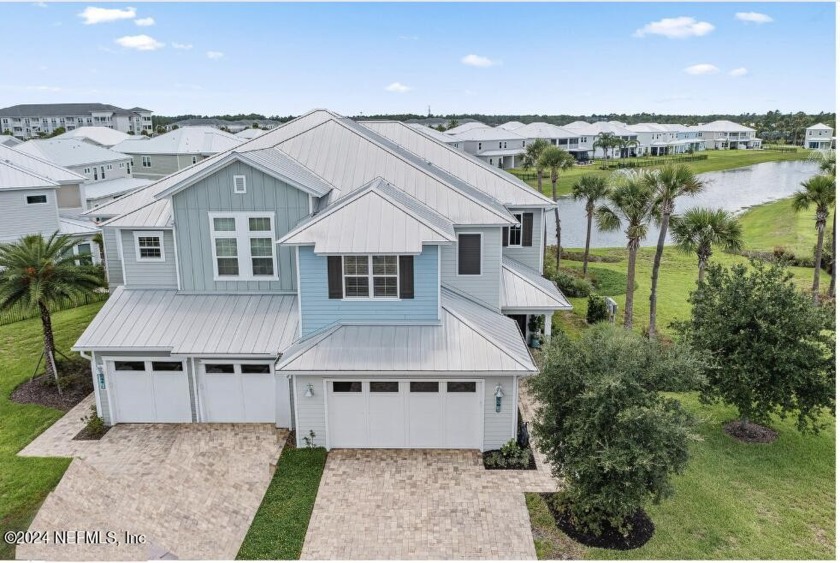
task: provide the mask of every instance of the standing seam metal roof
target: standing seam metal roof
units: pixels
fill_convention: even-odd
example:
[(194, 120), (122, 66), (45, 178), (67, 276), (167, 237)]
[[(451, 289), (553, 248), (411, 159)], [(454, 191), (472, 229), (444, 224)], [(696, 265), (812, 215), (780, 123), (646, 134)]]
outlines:
[(554, 282), (544, 278), (539, 272), (503, 255), (502, 261), (503, 273), (502, 271), (501, 304), (502, 310), (571, 310), (572, 306)]

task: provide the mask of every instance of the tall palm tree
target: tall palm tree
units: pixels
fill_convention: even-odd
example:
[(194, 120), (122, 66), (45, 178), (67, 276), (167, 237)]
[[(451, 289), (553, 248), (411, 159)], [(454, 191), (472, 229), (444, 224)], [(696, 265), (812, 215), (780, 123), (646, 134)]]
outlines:
[(670, 163), (646, 175), (647, 180), (651, 183), (656, 195), (654, 215), (660, 225), (660, 230), (654, 257), (651, 279), (650, 310), (648, 333), (651, 338), (656, 335), (656, 325), (658, 277), (667, 234), (670, 222), (670, 218), (674, 211), (676, 199), (682, 196), (694, 196), (705, 189), (705, 183), (697, 177), (687, 165)]
[(77, 258), (71, 251), (75, 241), (66, 235), (60, 235), (56, 232), (46, 239), (41, 235), (28, 235), (15, 242), (0, 244), (0, 309), (18, 305), (39, 310), (42, 323), (47, 376), (55, 379), (58, 386), (58, 376), (55, 360), (55, 349), (50, 310), (61, 299), (80, 299), (102, 285), (102, 280), (89, 269), (76, 264)]
[(545, 168), (540, 162), (540, 157), (543, 151), (551, 145), (546, 139), (536, 139), (527, 146), (522, 159), (522, 165), (523, 169), (528, 170), (532, 168), (536, 171), (538, 191), (542, 194), (542, 181)]
[(647, 235), (648, 225), (651, 219), (655, 203), (655, 193), (645, 174), (637, 172), (629, 172), (618, 177), (616, 185), (606, 199), (607, 203), (598, 207), (596, 211), (596, 221), (600, 230), (613, 231), (620, 229), (624, 224), (628, 251), (627, 283), (624, 322), (624, 328), (632, 329), (634, 297), (636, 256), (642, 239)]
[[(575, 162), (574, 158), (571, 154), (564, 150), (552, 145), (546, 148), (542, 153), (539, 160), (540, 164), (545, 168), (549, 169), (552, 188), (552, 199), (556, 202), (558, 198), (557, 191), (557, 183), (560, 171), (567, 170), (573, 166)], [(561, 227), (559, 211), (559, 207), (555, 205), (554, 209), (557, 241), (556, 252), (556, 263), (558, 270), (560, 265), (561, 251)]]
[(836, 179), (828, 175), (817, 175), (800, 184), (803, 189), (796, 192), (793, 196), (793, 209), (797, 212), (809, 209), (812, 205), (816, 207), (815, 224), (817, 231), (817, 246), (815, 254), (815, 265), (812, 291), (814, 302), (818, 302), (821, 262), (824, 239), (824, 232), (830, 208), (834, 205), (836, 198)]
[(698, 261), (698, 283), (703, 281), (706, 267), (712, 254), (713, 247), (718, 246), (729, 252), (735, 252), (741, 249), (743, 245), (743, 236), (741, 224), (735, 216), (722, 209), (712, 209), (695, 207), (688, 210), (683, 215), (676, 215), (671, 218), (671, 234), (677, 248), (683, 252), (696, 254)]
[[(818, 162), (821, 172), (829, 176), (836, 178), (836, 149), (831, 149), (822, 151), (814, 151), (810, 157)], [(836, 210), (831, 221), (833, 221), (831, 235), (831, 254), (830, 277), (830, 283), (828, 293), (831, 297), (835, 297), (836, 275)]]
[(598, 134), (593, 143), (593, 159), (594, 157), (594, 150), (598, 148), (602, 148), (604, 161), (607, 159), (607, 150), (615, 147), (617, 139), (614, 134), (607, 132), (603, 132)]
[(585, 200), (585, 208), (587, 220), (587, 225), (585, 247), (583, 261), (583, 271), (584, 277), (587, 277), (589, 252), (590, 248), (592, 222), (597, 203), (606, 198), (610, 191), (610, 187), (606, 178), (602, 176), (588, 175), (584, 175), (572, 186), (572, 195), (575, 200)]
[(625, 158), (629, 157), (629, 147), (636, 147), (640, 145), (639, 141), (635, 139), (627, 139), (620, 137), (616, 137), (616, 143), (620, 151), (621, 158)]

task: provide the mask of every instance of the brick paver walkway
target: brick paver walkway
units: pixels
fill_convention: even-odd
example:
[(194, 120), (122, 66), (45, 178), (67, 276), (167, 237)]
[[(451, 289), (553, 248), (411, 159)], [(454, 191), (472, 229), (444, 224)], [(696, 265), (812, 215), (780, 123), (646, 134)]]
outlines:
[(93, 398), (89, 397), (20, 452), (21, 456), (60, 456), (74, 459), (58, 486), (47, 498), (30, 526), (30, 530), (61, 530), (114, 531), (120, 537), (126, 532), (146, 535), (147, 542), (138, 546), (81, 544), (72, 546), (38, 545), (18, 546), (17, 559), (63, 560), (113, 560), (173, 558), (188, 559), (234, 559), (271, 478), (271, 465), (277, 460), (287, 434), (268, 424), (178, 424), (116, 425), (100, 441), (72, 441), (82, 425), (80, 418), (87, 413)]

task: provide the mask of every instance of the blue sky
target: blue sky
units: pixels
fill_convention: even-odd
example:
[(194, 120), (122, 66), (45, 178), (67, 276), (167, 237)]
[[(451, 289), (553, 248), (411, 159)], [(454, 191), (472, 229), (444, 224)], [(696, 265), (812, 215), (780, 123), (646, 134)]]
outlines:
[(57, 4), (0, 4), (3, 32), (0, 36), (0, 107), (21, 103), (102, 102), (128, 107), (144, 106), (160, 114), (251, 112), (288, 115), (323, 106), (347, 115), (411, 112), (423, 114), (430, 105), (433, 113), (549, 114), (634, 113), (732, 113), (773, 111), (835, 111), (835, 4), (826, 3), (427, 4)]

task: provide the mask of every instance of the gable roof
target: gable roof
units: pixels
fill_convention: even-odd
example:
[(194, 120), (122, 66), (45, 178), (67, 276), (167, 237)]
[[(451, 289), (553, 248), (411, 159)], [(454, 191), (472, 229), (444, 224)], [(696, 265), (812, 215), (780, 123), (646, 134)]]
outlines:
[(14, 148), (17, 150), (32, 155), (65, 167), (75, 167), (87, 165), (130, 160), (129, 156), (109, 149), (91, 144), (75, 138), (68, 138), (62, 139), (54, 138), (52, 139), (30, 140)]
[(33, 172), (15, 165), (7, 161), (0, 161), (0, 190), (8, 190), (38, 188), (44, 188), (48, 187), (53, 188), (58, 187), (57, 183), (45, 177), (38, 175)]
[(475, 129), (484, 128), (489, 128), (491, 127), (481, 122), (475, 121), (470, 121), (461, 124), (453, 128), (447, 130), (445, 133), (451, 135), (455, 135)]
[[(415, 123), (405, 123), (408, 127), (437, 141), (448, 145), (455, 144), (459, 141), (434, 128)], [(380, 132), (376, 127), (372, 126), (378, 123), (402, 123), (400, 122), (378, 121), (364, 121), (362, 124)]]
[(13, 136), (9, 135), (0, 135), (0, 145), (11, 147), (21, 144), (23, 141)]
[(110, 196), (114, 196), (131, 192), (150, 184), (151, 180), (142, 179), (130, 177), (123, 177), (114, 179), (91, 183), (84, 185), (84, 192), (87, 200), (92, 200), (104, 198)]
[(727, 120), (718, 120), (712, 122), (700, 125), (694, 126), (695, 130), (714, 132), (730, 132), (734, 131), (741, 132), (754, 132), (755, 129)]
[(503, 141), (507, 140), (522, 141), (529, 138), (522, 133), (522, 128), (514, 131), (496, 127), (484, 126), (486, 127), (478, 127), (456, 133), (448, 131), (447, 135), (458, 141)]
[(79, 139), (88, 141), (104, 147), (111, 147), (125, 140), (136, 138), (128, 134), (108, 127), (96, 126), (85, 126), (73, 129), (55, 137), (55, 139)]
[(96, 103), (59, 103), (57, 104), (21, 104), (0, 109), (0, 116), (7, 117), (11, 117), (54, 116), (59, 117), (73, 116), (95, 112), (112, 112), (116, 114), (128, 114), (135, 110), (144, 111), (150, 111), (137, 108), (132, 110), (128, 110), (108, 104)]
[(506, 310), (533, 310), (537, 311), (554, 310), (571, 310), (572, 306), (560, 290), (552, 281), (545, 278), (537, 271), (521, 263), (506, 256), (502, 256), (502, 264), (501, 309)]
[(516, 129), (516, 133), (529, 138), (540, 138), (544, 139), (565, 138), (578, 138), (579, 134), (564, 128), (552, 124), (541, 122), (534, 122)]
[(86, 181), (85, 177), (53, 163), (43, 159), (0, 144), (0, 162), (8, 162), (19, 168), (26, 170), (61, 185), (68, 184), (78, 184)]
[(819, 124), (812, 125), (808, 127), (807, 128), (807, 129), (812, 130), (833, 130), (833, 128), (829, 126), (822, 123), (817, 123)]
[(291, 245), (314, 245), (315, 254), (354, 254), (362, 253), (385, 254), (420, 254), (423, 244), (445, 244), (457, 240), (451, 222), (379, 177), (361, 188), (343, 197), (282, 237), (278, 242)]
[(509, 121), (498, 126), (498, 128), (514, 131), (520, 128), (525, 126), (525, 124), (521, 122), (517, 121)]
[(214, 127), (202, 126), (193, 127), (183, 127), (149, 139), (131, 139), (123, 141), (113, 147), (114, 150), (128, 154), (165, 154), (169, 155), (180, 154), (192, 154), (209, 155), (229, 150), (241, 144), (243, 139)]

